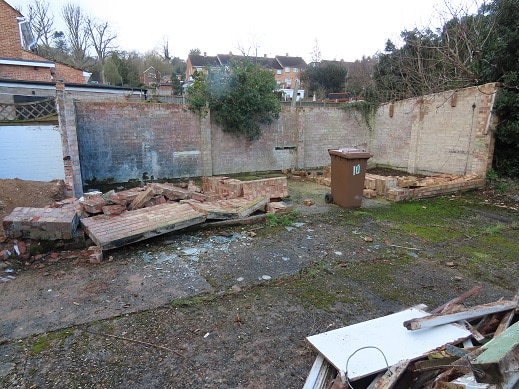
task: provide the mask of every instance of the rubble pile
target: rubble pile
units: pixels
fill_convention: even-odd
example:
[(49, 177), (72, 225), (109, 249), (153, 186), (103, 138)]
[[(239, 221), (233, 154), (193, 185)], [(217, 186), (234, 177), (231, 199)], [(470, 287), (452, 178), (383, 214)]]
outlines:
[(519, 307), (519, 292), (510, 300), (500, 300), (492, 303), (466, 308), (461, 303), (482, 288), (476, 287), (430, 312), (426, 312), (424, 305), (386, 316), (308, 337), (309, 343), (319, 352), (303, 389), (329, 388), (333, 389), (352, 388), (375, 388), (380, 389), (393, 388), (470, 389), (491, 389), (516, 388), (519, 381), (519, 318), (517, 314)]
[[(393, 202), (430, 197), (472, 189), (477, 189), (485, 186), (485, 178), (473, 173), (465, 175), (447, 174), (439, 174), (423, 177), (419, 177), (410, 175), (396, 176), (389, 176), (366, 173), (365, 177), (363, 195), (364, 198), (374, 198), (381, 197)], [(321, 185), (331, 186), (331, 166), (325, 166), (322, 171), (286, 170), (283, 172), (292, 179), (313, 181)]]
[(249, 181), (242, 181), (226, 177), (203, 177), (201, 187), (190, 181), (186, 184), (174, 185), (170, 183), (150, 183), (142, 187), (119, 191), (111, 190), (106, 193), (96, 191), (85, 193), (81, 199), (67, 199), (53, 204), (46, 208), (17, 207), (2, 221), (6, 236), (0, 248), (0, 258), (6, 260), (17, 256), (14, 242), (37, 241), (80, 240), (86, 234), (97, 246), (88, 247), (85, 254), (93, 263), (102, 259), (102, 251), (119, 247), (165, 233), (213, 220), (243, 219), (255, 213), (273, 213), (286, 211), (286, 207), (281, 200), (288, 197), (288, 186), (286, 177), (280, 177)]

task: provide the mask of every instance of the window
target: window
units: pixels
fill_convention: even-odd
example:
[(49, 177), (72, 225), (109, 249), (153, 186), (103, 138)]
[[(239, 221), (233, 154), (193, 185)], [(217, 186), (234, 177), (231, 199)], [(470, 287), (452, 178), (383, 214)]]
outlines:
[(282, 73), (282, 70), (280, 69), (279, 69), (275, 72), (279, 75), (283, 74)]
[(27, 50), (31, 50), (35, 45), (37, 41), (38, 40), (34, 38), (32, 31), (28, 22), (23, 18), (17, 18), (22, 42), (22, 47)]
[(285, 67), (285, 73), (290, 73), (290, 67)]
[(294, 73), (297, 73), (299, 71), (297, 67), (294, 67), (293, 70)]
[(291, 81), (293, 81), (289, 78), (286, 78), (285, 80), (285, 84), (289, 86), (290, 84), (291, 86)]

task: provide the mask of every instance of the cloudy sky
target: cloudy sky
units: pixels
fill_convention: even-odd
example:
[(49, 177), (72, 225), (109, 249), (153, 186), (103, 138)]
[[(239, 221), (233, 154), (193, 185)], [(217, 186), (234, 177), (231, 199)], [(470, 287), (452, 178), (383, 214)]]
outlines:
[[(283, 55), (299, 56), (310, 62), (315, 47), (319, 48), (322, 59), (352, 61), (382, 51), (388, 37), (397, 43), (401, 30), (427, 26), (441, 27), (447, 5), (457, 9), (461, 7), (475, 11), (484, 0), (360, 0), (283, 1), (265, 0), (260, 1), (202, 0), (187, 2), (167, 0), (43, 0), (49, 4), (58, 29), (64, 30), (61, 15), (62, 6), (69, 3), (79, 5), (84, 12), (104, 21), (109, 21), (117, 36), (117, 43), (120, 49), (129, 51), (133, 50), (143, 53), (161, 47), (165, 38), (168, 42), (171, 55), (185, 59), (191, 49), (197, 48), (209, 55), (228, 53), (272, 56)], [(28, 7), (35, 0), (6, 0), (9, 4), (27, 13)]]

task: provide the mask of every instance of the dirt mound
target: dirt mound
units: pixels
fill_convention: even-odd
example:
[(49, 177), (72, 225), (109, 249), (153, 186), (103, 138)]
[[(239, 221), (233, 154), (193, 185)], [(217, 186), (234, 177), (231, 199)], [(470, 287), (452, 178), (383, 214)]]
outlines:
[[(34, 207), (38, 208), (45, 207), (53, 203), (54, 201), (63, 199), (65, 186), (63, 180), (56, 180), (48, 182), (21, 180), (19, 179), (0, 179), (0, 220), (11, 213), (12, 210), (17, 207)], [(0, 223), (0, 237), (4, 233), (2, 225)]]

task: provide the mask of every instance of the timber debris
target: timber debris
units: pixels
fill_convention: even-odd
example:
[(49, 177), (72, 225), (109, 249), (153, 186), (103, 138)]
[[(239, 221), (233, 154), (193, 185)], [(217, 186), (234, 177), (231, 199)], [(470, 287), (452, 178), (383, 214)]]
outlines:
[(428, 313), (423, 305), (390, 315), (315, 335), (307, 337), (307, 341), (317, 350), (318, 355), (305, 382), (304, 389), (380, 388), (441, 389), (461, 389), (465, 388), (504, 389), (516, 388), (519, 383), (519, 290), (512, 300), (503, 300), (468, 308), (461, 306), (461, 302), (478, 292), (481, 288), (475, 288)]

